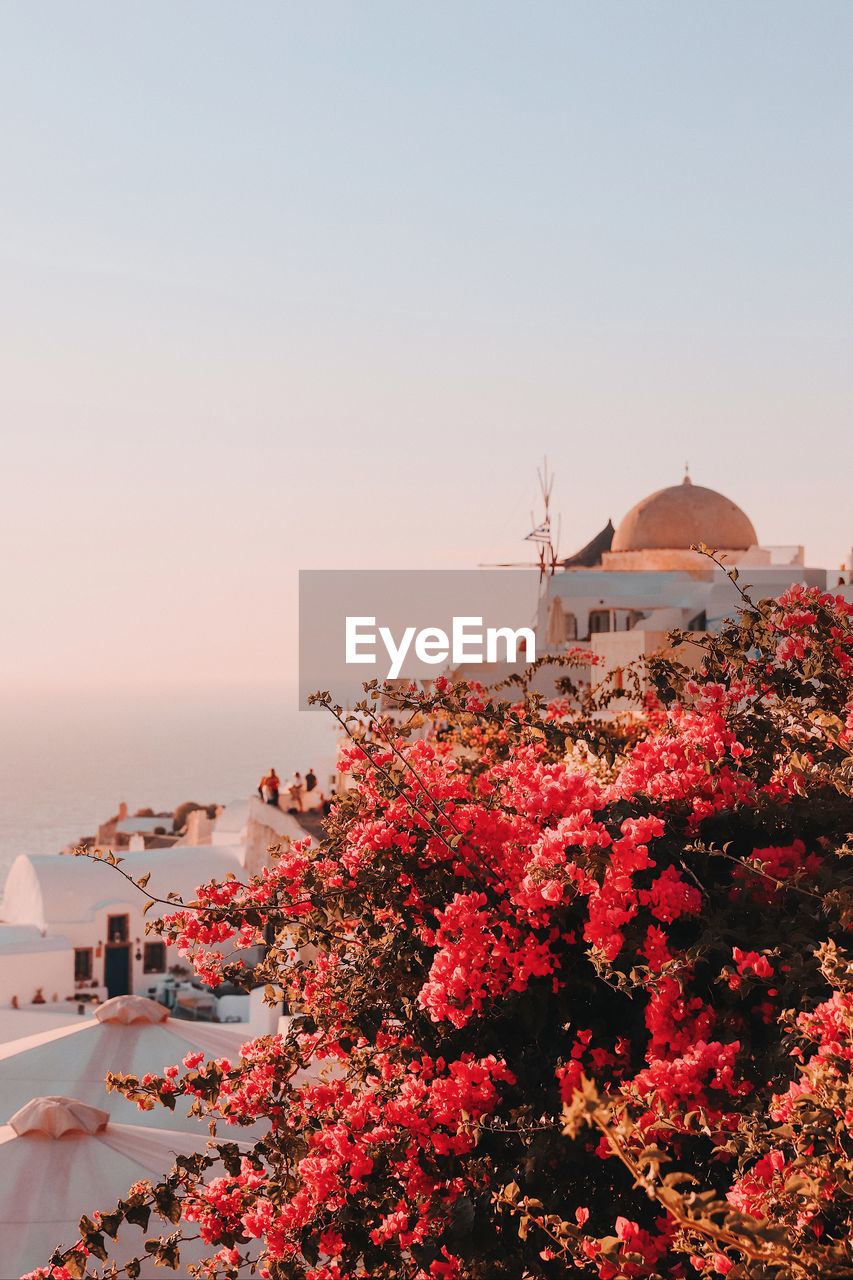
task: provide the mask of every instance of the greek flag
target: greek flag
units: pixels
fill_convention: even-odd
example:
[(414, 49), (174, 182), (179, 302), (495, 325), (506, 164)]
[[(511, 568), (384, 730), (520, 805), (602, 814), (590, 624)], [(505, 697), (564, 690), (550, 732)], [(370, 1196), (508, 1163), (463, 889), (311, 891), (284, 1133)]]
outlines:
[(550, 520), (547, 519), (527, 535), (524, 540), (529, 541), (546, 544), (551, 542), (550, 531)]

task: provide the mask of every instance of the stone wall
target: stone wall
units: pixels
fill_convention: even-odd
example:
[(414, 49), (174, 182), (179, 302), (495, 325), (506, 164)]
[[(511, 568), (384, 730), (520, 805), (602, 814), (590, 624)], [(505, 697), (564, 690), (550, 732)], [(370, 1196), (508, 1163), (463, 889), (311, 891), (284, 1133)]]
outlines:
[(205, 809), (198, 809), (190, 812), (187, 817), (186, 834), (183, 843), (192, 846), (198, 846), (211, 844), (211, 838), (214, 825), (214, 819), (209, 818)]
[(291, 815), (274, 806), (265, 804), (259, 797), (252, 797), (250, 801), (245, 850), (245, 866), (249, 875), (259, 874), (262, 869), (271, 862), (267, 850), (274, 845), (287, 849), (292, 841), (305, 839), (308, 834)]

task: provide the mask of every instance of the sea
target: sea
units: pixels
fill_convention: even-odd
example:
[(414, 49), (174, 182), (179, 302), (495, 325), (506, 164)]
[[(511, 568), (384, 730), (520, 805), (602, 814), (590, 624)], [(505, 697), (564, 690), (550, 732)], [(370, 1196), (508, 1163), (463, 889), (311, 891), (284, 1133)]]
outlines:
[(334, 723), (327, 712), (297, 710), (295, 689), (231, 686), (212, 688), (95, 690), (3, 695), (0, 699), (0, 887), (17, 855), (51, 854), (94, 833), (125, 801), (131, 814), (142, 808), (171, 812), (184, 801), (224, 804), (253, 795), (262, 775), (273, 765), (283, 780), (313, 767), (321, 783), (334, 764), (337, 740)]

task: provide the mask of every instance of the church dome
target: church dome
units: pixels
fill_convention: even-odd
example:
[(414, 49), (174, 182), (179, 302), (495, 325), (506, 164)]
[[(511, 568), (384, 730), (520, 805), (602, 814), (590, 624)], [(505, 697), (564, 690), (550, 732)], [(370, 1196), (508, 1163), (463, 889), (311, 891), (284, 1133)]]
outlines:
[(667, 549), (687, 549), (700, 542), (719, 550), (744, 550), (758, 543), (757, 534), (749, 518), (734, 502), (714, 490), (692, 484), (688, 475), (681, 484), (662, 489), (648, 496), (633, 507), (620, 522), (613, 537), (611, 551), (616, 552)]

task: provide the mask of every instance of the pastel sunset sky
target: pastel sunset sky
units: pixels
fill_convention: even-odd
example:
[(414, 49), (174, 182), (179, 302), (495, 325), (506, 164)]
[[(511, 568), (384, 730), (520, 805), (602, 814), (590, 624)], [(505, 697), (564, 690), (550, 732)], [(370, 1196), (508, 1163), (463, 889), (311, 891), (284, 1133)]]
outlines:
[(838, 567), (853, 543), (851, 393), (853, 294), (853, 8), (847, 0), (713, 0), (587, 0), (367, 0), (343, 3), (50, 0), (0, 6), (2, 229), (0, 240), (2, 622), (0, 668), (15, 690), (294, 681), (298, 568), (460, 568), (522, 558), (543, 453), (554, 467), (564, 553), (574, 550), (650, 491), (680, 481), (687, 458), (695, 481), (723, 491), (748, 511), (763, 543), (805, 543), (808, 563)]

